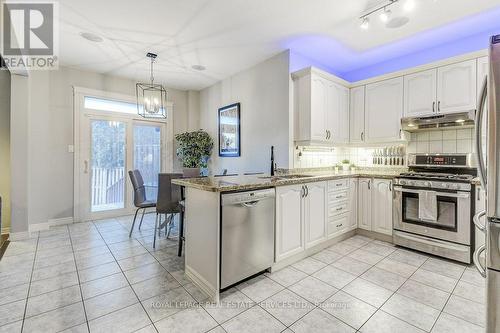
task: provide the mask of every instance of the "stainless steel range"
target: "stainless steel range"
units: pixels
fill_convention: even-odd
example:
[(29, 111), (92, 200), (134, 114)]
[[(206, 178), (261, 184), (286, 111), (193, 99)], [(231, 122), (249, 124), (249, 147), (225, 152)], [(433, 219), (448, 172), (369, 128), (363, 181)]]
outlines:
[(474, 208), (472, 179), (476, 176), (477, 171), (471, 165), (471, 156), (467, 154), (439, 155), (421, 154), (413, 154), (408, 157), (410, 172), (402, 173), (395, 181), (393, 201), (393, 215), (394, 243), (398, 245), (467, 263), (471, 263), (473, 249), (472, 245), (472, 215)]

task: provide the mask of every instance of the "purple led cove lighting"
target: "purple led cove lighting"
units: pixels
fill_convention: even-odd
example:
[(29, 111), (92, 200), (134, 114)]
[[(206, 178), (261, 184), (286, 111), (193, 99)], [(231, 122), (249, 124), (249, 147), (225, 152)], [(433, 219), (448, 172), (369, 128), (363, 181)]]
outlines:
[(316, 66), (338, 75), (349, 81), (356, 81), (411, 67), (486, 48), (488, 43), (488, 37), (493, 34), (500, 33), (500, 6), (491, 10), (433, 29), (422, 32), (401, 40), (362, 52), (353, 51), (331, 37), (322, 35), (307, 35), (294, 38), (285, 42), (284, 46), (291, 49), (291, 68), (296, 69), (311, 66)]

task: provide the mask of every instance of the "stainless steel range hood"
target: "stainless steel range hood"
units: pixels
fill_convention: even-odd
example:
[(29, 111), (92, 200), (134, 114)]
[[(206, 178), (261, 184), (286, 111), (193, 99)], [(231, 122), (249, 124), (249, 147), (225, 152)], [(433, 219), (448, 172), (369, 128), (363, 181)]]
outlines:
[(461, 128), (470, 128), (474, 126), (475, 110), (473, 110), (466, 112), (462, 112), (447, 114), (440, 114), (422, 117), (406, 117), (401, 119), (402, 129), (405, 131), (412, 132), (434, 130), (439, 130)]

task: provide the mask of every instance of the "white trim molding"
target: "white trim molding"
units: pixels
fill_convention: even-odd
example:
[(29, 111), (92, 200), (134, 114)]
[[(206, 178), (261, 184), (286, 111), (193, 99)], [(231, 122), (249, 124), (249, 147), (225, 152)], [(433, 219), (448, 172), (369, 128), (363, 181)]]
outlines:
[(57, 226), (64, 225), (72, 224), (74, 220), (73, 217), (65, 217), (67, 218), (51, 219), (46, 222), (42, 223), (30, 224), (29, 227), (29, 233), (48, 230), (53, 226)]

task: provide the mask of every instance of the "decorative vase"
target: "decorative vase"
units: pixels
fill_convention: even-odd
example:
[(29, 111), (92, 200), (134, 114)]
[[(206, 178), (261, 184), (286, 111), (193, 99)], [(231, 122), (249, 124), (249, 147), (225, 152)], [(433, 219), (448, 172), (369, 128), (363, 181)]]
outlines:
[(183, 168), (183, 177), (186, 178), (191, 178), (200, 177), (200, 168)]

